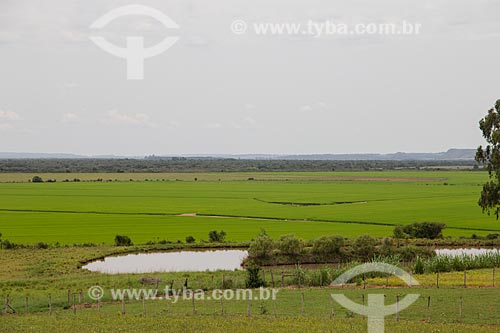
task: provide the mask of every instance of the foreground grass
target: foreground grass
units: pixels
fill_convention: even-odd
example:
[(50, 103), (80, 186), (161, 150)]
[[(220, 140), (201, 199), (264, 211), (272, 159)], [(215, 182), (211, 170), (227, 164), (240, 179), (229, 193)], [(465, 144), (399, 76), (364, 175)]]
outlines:
[[(75, 316), (55, 316), (51, 318), (39, 315), (1, 318), (0, 332), (105, 332), (227, 332), (238, 332), (242, 333), (265, 332), (287, 333), (294, 332), (366, 332), (366, 321), (360, 318), (352, 319), (336, 319), (332, 320), (312, 318), (280, 318), (228, 316), (223, 317), (217, 316), (193, 316), (182, 318), (159, 316), (151, 318), (147, 317), (129, 316), (122, 317), (118, 315), (111, 317), (104, 317), (94, 313), (86, 313)], [(405, 321), (397, 323), (389, 319), (386, 323), (386, 332), (406, 332), (410, 333), (427, 332), (467, 333), (473, 331), (477, 333), (498, 332), (498, 327), (478, 325), (422, 323)]]
[[(207, 296), (213, 288), (222, 288), (222, 275), (232, 289), (245, 287), (245, 271), (182, 273), (127, 274), (107, 275), (78, 269), (79, 263), (117, 252), (128, 252), (135, 248), (96, 247), (92, 248), (66, 248), (43, 250), (23, 249), (10, 251), (6, 250), (0, 251), (0, 300), (8, 294), (11, 305), (18, 313), (0, 317), (0, 327), (10, 327), (19, 331), (45, 331), (48, 326), (56, 332), (74, 324), (82, 331), (111, 331), (129, 332), (122, 322), (130, 322), (131, 327), (146, 327), (172, 321), (172, 331), (188, 322), (209, 321), (207, 325), (229, 330), (231, 326), (224, 326), (225, 319), (218, 318), (222, 310), (220, 302), (213, 300), (196, 300), (194, 317), (191, 300), (186, 300), (173, 303), (167, 300), (126, 301), (127, 316), (120, 317), (121, 303), (112, 300), (110, 289), (138, 288), (155, 289), (155, 282), (142, 283), (142, 278), (158, 279), (160, 294), (167, 284), (174, 284), (175, 289), (181, 289), (187, 278), (190, 288), (208, 290)], [(449, 332), (465, 330), (467, 326), (460, 326), (459, 303), (462, 297), (463, 306), (462, 323), (478, 325), (500, 325), (500, 274), (498, 270), (493, 281), (493, 269), (467, 271), (468, 288), (463, 288), (463, 272), (440, 273), (440, 289), (436, 288), (436, 274), (415, 275), (414, 279), (420, 281), (420, 287), (406, 288), (396, 277), (367, 279), (367, 290), (360, 281), (342, 288), (329, 288), (309, 287), (310, 282), (306, 277), (302, 282), (302, 288), (298, 289), (293, 276), (287, 276), (285, 280), (286, 288), (279, 288), (276, 304), (276, 314), (280, 320), (274, 321), (274, 305), (272, 300), (251, 302), (251, 319), (244, 318), (248, 312), (248, 302), (244, 300), (224, 300), (223, 306), (229, 325), (241, 325), (249, 329), (254, 325), (264, 325), (268, 320), (270, 326), (258, 326), (264, 331), (279, 331), (288, 325), (281, 322), (292, 323), (291, 329), (298, 325), (297, 331), (308, 317), (319, 323), (310, 329), (320, 331), (332, 324), (329, 320), (332, 306), (336, 317), (342, 324), (335, 331), (351, 328), (355, 331), (360, 331), (358, 315), (353, 315), (336, 303), (332, 304), (330, 294), (341, 293), (359, 303), (370, 294), (379, 293), (386, 295), (386, 304), (393, 304), (398, 296), (414, 293), (421, 295), (416, 303), (399, 315), (402, 321), (414, 322), (409, 327), (427, 319), (427, 298), (431, 297), (430, 320), (432, 325), (426, 324), (426, 328)], [(90, 299), (87, 293), (88, 287), (99, 285), (106, 292), (98, 313), (96, 301)], [(68, 309), (68, 288), (77, 300), (81, 289), (82, 299), (75, 319), (72, 309)], [(293, 268), (274, 268), (275, 287), (280, 287), (279, 277), (282, 270), (289, 274), (294, 274)], [(105, 325), (99, 328), (103, 320), (117, 326), (117, 330)], [(271, 288), (270, 269), (266, 269), (266, 281)], [(194, 331), (198, 326), (194, 324), (181, 331)], [(53, 317), (49, 318), (49, 295), (52, 307)], [(395, 323), (391, 329), (395, 332), (402, 327)], [(26, 296), (29, 300), (28, 315), (25, 306)], [(302, 293), (304, 297), (304, 311), (302, 314)], [(495, 331), (488, 327), (483, 327), (484, 331)], [(145, 312), (148, 319), (141, 319)], [(450, 326), (444, 326), (440, 324), (458, 324)], [(91, 308), (84, 308), (85, 304)]]

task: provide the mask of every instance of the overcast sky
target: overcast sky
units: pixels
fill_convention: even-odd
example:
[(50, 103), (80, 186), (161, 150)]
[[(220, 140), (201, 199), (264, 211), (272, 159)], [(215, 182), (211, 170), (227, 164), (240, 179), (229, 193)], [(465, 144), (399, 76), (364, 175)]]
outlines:
[[(347, 0), (343, 1), (321, 0), (216, 0), (136, 1), (132, 3), (150, 6), (166, 14), (181, 27), (177, 30), (167, 29), (156, 20), (142, 16), (121, 17), (98, 32), (88, 27), (108, 11), (132, 2), (104, 0), (0, 0), (0, 152), (61, 152), (86, 154), (144, 155), (149, 154), (268, 153), (291, 154), (295, 153), (434, 152), (455, 148), (473, 148), (483, 142), (476, 123), (500, 96), (500, 1), (494, 0)], [(250, 32), (240, 36), (231, 32), (231, 24), (236, 18), (252, 22), (300, 22), (329, 20), (348, 23), (397, 22), (404, 20), (422, 24), (420, 36), (258, 36)], [(106, 53), (88, 39), (100, 34), (115, 44), (124, 46), (126, 36), (145, 36), (147, 46), (156, 44), (167, 36), (180, 36), (179, 41), (164, 53), (145, 61), (144, 81), (126, 80), (126, 61)]]

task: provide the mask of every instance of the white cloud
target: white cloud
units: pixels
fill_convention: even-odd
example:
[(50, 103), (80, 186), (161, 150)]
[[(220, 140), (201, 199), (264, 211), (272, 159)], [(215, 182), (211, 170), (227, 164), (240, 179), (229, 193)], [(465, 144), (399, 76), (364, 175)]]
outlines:
[(313, 111), (313, 108), (309, 105), (303, 105), (305, 106), (301, 106), (299, 110), (304, 113), (311, 112)]
[(106, 113), (104, 118), (104, 122), (114, 124), (125, 124), (139, 126), (154, 127), (158, 126), (150, 120), (150, 116), (146, 114), (142, 113), (130, 114), (121, 113), (116, 110), (111, 110)]
[(64, 115), (63, 113), (62, 121), (66, 123), (75, 122), (81, 121), (80, 120), (80, 116), (78, 114), (72, 113), (65, 113)]
[(299, 108), (299, 111), (303, 113), (318, 112), (322, 112), (326, 111), (327, 105), (326, 103), (319, 101), (321, 102), (316, 102), (310, 105), (304, 105)]
[(207, 123), (203, 125), (203, 128), (212, 129), (218, 128), (222, 128), (223, 126), (222, 124), (218, 123)]

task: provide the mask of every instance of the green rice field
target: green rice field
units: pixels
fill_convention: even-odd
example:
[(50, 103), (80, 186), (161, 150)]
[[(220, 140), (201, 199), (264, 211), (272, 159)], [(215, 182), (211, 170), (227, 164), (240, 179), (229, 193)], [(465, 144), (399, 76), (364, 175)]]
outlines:
[[(445, 235), (454, 237), (500, 233), (500, 225), (493, 216), (484, 215), (477, 203), (482, 185), (487, 179), (486, 172), (460, 171), (394, 171), (387, 172), (272, 173), (85, 174), (41, 174), (43, 179), (57, 179), (55, 183), (28, 183), (33, 174), (0, 174), (0, 231), (4, 238), (16, 243), (29, 244), (40, 242), (68, 244), (89, 242), (111, 244), (116, 233), (128, 235), (137, 243), (161, 240), (178, 241), (191, 234), (199, 241), (207, 238), (208, 230), (226, 230), (228, 241), (249, 241), (264, 228), (272, 237), (292, 233), (308, 240), (326, 234), (338, 234), (350, 237), (365, 234), (376, 236), (391, 236), (394, 225), (425, 221), (446, 223)], [(62, 182), (79, 178), (80, 182)]]

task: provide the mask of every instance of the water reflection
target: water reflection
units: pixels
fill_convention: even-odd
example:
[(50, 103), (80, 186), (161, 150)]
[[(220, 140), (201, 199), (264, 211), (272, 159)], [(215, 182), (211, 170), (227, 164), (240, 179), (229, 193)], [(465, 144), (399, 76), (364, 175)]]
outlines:
[(466, 256), (473, 257), (485, 255), (489, 254), (498, 255), (499, 255), (499, 250), (497, 249), (472, 248), (471, 248), (462, 248), (458, 249), (436, 249), (435, 251), (437, 256), (459, 257)]
[(201, 271), (230, 270), (241, 269), (241, 264), (244, 258), (248, 255), (248, 251), (238, 250), (213, 250), (211, 251), (185, 251), (161, 253), (131, 254), (123, 256), (106, 257), (103, 261), (96, 261), (83, 266), (83, 268), (92, 271), (110, 274), (131, 273), (173, 272), (192, 271)]

